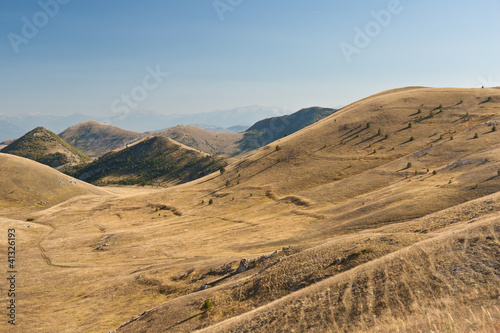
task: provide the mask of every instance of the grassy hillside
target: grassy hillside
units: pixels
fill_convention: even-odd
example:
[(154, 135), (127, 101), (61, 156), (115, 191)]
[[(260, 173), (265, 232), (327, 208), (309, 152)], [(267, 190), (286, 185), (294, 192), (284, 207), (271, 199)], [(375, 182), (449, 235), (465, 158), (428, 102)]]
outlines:
[(239, 151), (236, 142), (240, 140), (244, 135), (240, 133), (213, 132), (191, 125), (179, 125), (160, 132), (152, 133), (152, 134), (160, 136), (168, 137), (187, 146), (197, 149), (206, 153), (219, 155), (230, 156), (237, 154)]
[(67, 164), (75, 164), (91, 160), (90, 158), (73, 147), (68, 144), (57, 135), (50, 131), (42, 127), (38, 127), (11, 143), (6, 147), (1, 150), (1, 152), (15, 155), (31, 159), (38, 162), (54, 167), (58, 167)]
[(99, 157), (115, 149), (125, 146), (134, 142), (147, 136), (146, 134), (129, 131), (113, 126), (94, 121), (86, 121), (68, 128), (60, 134), (60, 137), (84, 153), (92, 157)]
[(217, 156), (213, 157), (190, 148), (184, 147), (167, 138), (159, 137), (152, 137), (125, 148), (107, 154), (76, 172), (75, 176), (80, 179), (91, 182), (102, 184), (113, 184), (130, 185), (139, 184), (143, 185), (155, 183), (174, 183), (184, 182), (195, 179), (218, 170), (224, 165), (223, 159)]
[(278, 117), (267, 118), (256, 123), (245, 131), (243, 138), (238, 143), (240, 153), (257, 149), (285, 136), (291, 134), (316, 122), (332, 114), (336, 111), (335, 109), (316, 107), (312, 107), (310, 108), (302, 109), (290, 115), (286, 115)]
[(228, 156), (235, 156), (261, 147), (275, 140), (297, 131), (314, 123), (319, 120), (332, 114), (337, 110), (332, 109), (315, 107), (304, 109), (290, 115), (264, 119), (256, 123), (246, 131), (242, 133), (211, 132), (191, 125), (181, 125), (153, 134), (171, 138), (186, 145), (197, 149), (207, 153)]
[(108, 194), (104, 190), (97, 188), (68, 176), (45, 165), (43, 165), (31, 160), (13, 155), (0, 153), (0, 213), (4, 216), (9, 212), (22, 215), (22, 209), (33, 210), (40, 210), (45, 208), (54, 206), (73, 197), (84, 195), (97, 194)]
[[(492, 332), (499, 328), (500, 234), (498, 214), (500, 207), (500, 137), (495, 127), (500, 123), (500, 88), (464, 89), (411, 87), (387, 91), (362, 99), (309, 126), (257, 150), (235, 158), (221, 171), (187, 183), (152, 192), (122, 192), (114, 198), (98, 196), (73, 199), (32, 215), (35, 223), (0, 218), (2, 228), (16, 227), (25, 243), (18, 251), (23, 260), (23, 314), (40, 320), (20, 322), (19, 330), (34, 332), (114, 331), (121, 332), (190, 332), (204, 329), (210, 332), (282, 332), (303, 331), (326, 332), (379, 331)], [(142, 155), (138, 148), (130, 165)], [(6, 248), (6, 239), (0, 239), (0, 248)], [(6, 302), (6, 295), (0, 295), (0, 302)], [(111, 155), (139, 146), (140, 143)]]

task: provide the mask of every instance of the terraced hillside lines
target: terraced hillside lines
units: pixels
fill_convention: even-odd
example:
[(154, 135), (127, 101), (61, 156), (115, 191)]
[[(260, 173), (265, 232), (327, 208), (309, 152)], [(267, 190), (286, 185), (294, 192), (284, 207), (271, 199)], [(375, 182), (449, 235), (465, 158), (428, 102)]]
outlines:
[(86, 121), (68, 128), (60, 134), (60, 137), (73, 146), (91, 157), (99, 157), (115, 149), (126, 146), (136, 141), (148, 136), (147, 134), (128, 131), (120, 128), (95, 121)]
[(23, 136), (2, 149), (2, 152), (28, 158), (41, 163), (54, 167), (59, 167), (68, 164), (77, 164), (91, 160), (90, 158), (73, 147), (68, 144), (57, 135), (42, 127), (38, 127)]

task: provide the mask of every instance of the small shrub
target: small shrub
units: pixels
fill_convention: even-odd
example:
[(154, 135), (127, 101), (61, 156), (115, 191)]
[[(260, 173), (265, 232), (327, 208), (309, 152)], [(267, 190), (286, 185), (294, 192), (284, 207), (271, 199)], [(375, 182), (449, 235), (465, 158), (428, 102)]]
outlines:
[(414, 141), (414, 137), (412, 135), (409, 140), (410, 141)]
[(228, 180), (227, 179), (225, 184), (227, 188), (228, 187), (230, 186), (230, 181)]
[(277, 151), (281, 150), (281, 147), (278, 145), (276, 145), (275, 150)]
[(479, 137), (478, 133), (475, 133), (474, 138), (475, 139), (479, 138)]
[(429, 118), (433, 118), (435, 115), (436, 114), (432, 111), (430, 111), (429, 116)]
[(495, 124), (492, 128), (492, 132), (496, 132), (497, 130), (497, 128)]
[(452, 135), (450, 138), (450, 141), (454, 139), (454, 137)]
[(435, 170), (431, 173), (434, 175), (438, 174), (437, 173), (437, 171)]
[(371, 124), (369, 121), (366, 125), (367, 130), (369, 127), (370, 129)]
[(491, 102), (491, 98), (492, 100), (491, 95), (489, 98), (488, 96), (487, 102)]
[(280, 163), (281, 162), (281, 158), (278, 158), (277, 161), (277, 163)]
[(419, 108), (417, 112), (417, 114), (421, 114), (422, 112), (420, 108)]
[(389, 134), (385, 134), (385, 139), (388, 139), (389, 138)]
[(212, 302), (211, 301), (207, 299), (208, 300), (205, 300), (203, 305), (202, 308), (208, 311), (212, 310), (213, 306)]
[(408, 169), (412, 167), (412, 163), (410, 162), (408, 162), (406, 168)]
[(440, 135), (438, 140), (442, 140), (444, 138), (442, 137), (444, 136)]
[(381, 135), (382, 131), (379, 127), (377, 134), (377, 135)]
[(211, 198), (208, 203), (210, 205), (214, 204), (213, 203), (213, 199)]
[(410, 121), (408, 124), (408, 128), (412, 128), (412, 124)]
[(26, 221), (30, 222), (35, 220), (35, 218), (27, 218)]
[(204, 204), (206, 202), (203, 200), (202, 199), (201, 204)]
[(497, 175), (500, 176), (500, 169), (497, 170)]
[(221, 166), (219, 170), (221, 175), (225, 173), (226, 169), (225, 171), (225, 167), (222, 166), (222, 168)]

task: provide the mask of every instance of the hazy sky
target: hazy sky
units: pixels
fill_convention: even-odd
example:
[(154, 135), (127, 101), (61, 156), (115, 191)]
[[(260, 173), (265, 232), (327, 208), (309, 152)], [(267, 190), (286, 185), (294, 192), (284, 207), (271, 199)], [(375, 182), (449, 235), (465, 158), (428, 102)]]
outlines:
[(315, 105), (330, 107), (349, 103), (382, 90), (411, 85), (473, 87), (484, 85), (500, 85), (500, 0), (383, 0), (358, 1), (336, 0), (73, 0), (1, 0), (0, 8), (0, 113), (35, 112), (63, 115), (78, 113), (106, 116), (125, 108), (133, 110), (151, 110), (163, 113), (193, 113), (256, 104), (286, 107), (293, 110)]

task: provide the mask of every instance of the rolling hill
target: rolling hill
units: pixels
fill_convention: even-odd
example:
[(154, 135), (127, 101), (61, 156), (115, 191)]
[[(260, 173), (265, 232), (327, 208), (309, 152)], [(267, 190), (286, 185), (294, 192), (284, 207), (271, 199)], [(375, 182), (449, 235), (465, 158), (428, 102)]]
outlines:
[[(458, 331), (494, 332), (500, 325), (498, 298), (500, 294), (500, 137), (496, 128), (500, 122), (500, 88), (468, 89), (410, 87), (382, 92), (355, 102), (307, 127), (256, 150), (233, 158), (223, 173), (217, 172), (187, 183), (152, 192), (122, 194), (114, 198), (99, 196), (69, 201), (32, 215), (36, 220), (27, 229), (21, 221), (0, 219), (2, 228), (16, 227), (25, 243), (18, 254), (23, 257), (23, 312), (41, 320), (20, 322), (19, 329), (32, 332), (114, 331), (119, 332), (289, 332)], [(115, 153), (138, 147), (142, 142)], [(0, 295), (0, 302), (6, 301), (6, 295)]]
[(94, 157), (99, 157), (113, 150), (130, 144), (147, 136), (147, 134), (139, 133), (125, 130), (120, 128), (95, 121), (84, 121), (68, 128), (59, 134), (60, 137), (73, 146), (89, 156)]
[(243, 134), (239, 133), (218, 132), (214, 132), (190, 125), (179, 125), (160, 132), (151, 133), (158, 136), (168, 137), (176, 141), (209, 154), (213, 154), (229, 156), (236, 155), (239, 151), (238, 146), (236, 142), (243, 138)]
[(71, 198), (84, 195), (101, 195), (110, 194), (103, 190), (68, 176), (54, 169), (26, 158), (16, 156), (9, 154), (0, 153), (0, 214), (5, 215), (7, 211), (18, 214), (24, 209), (30, 210), (39, 210), (56, 205)]
[(238, 143), (239, 152), (242, 153), (257, 149), (270, 143), (278, 139), (293, 133), (314, 123), (332, 114), (338, 110), (335, 109), (316, 107), (309, 108), (303, 109), (291, 114), (277, 117), (267, 118), (257, 122), (244, 132), (243, 138)]
[(313, 107), (297, 111), (290, 115), (286, 115), (264, 119), (257, 122), (243, 133), (212, 132), (190, 125), (181, 125), (164, 130), (164, 131), (152, 133), (154, 135), (169, 137), (186, 145), (210, 154), (215, 154), (227, 156), (235, 156), (261, 147), (273, 141), (286, 135), (291, 134), (320, 120), (336, 111), (335, 109)]
[(68, 164), (79, 164), (90, 160), (90, 158), (73, 147), (71, 146), (54, 133), (42, 127), (37, 127), (20, 138), (11, 143), (0, 151), (6, 153), (28, 158), (41, 163), (54, 167), (59, 167)]
[(180, 144), (168, 138), (160, 137), (153, 137), (144, 139), (134, 144), (107, 154), (76, 172), (74, 176), (85, 181), (110, 184), (134, 185), (139, 184), (143, 185), (152, 183), (159, 184), (174, 184), (195, 179), (217, 170), (225, 164), (219, 156), (212, 156)]

